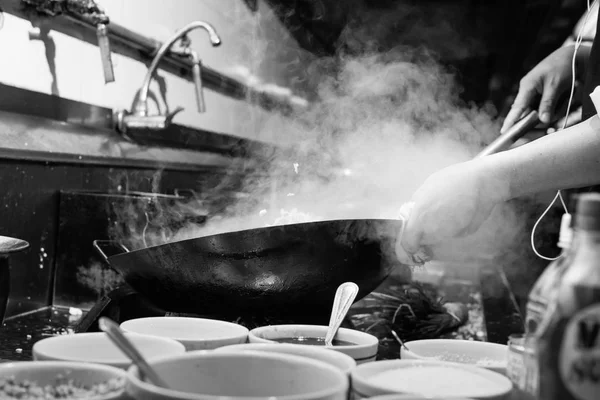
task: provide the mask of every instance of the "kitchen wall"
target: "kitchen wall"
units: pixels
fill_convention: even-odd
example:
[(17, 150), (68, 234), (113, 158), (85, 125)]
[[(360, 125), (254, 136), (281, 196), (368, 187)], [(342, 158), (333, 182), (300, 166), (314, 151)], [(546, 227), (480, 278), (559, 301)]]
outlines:
[[(185, 24), (198, 19), (209, 22), (218, 30), (223, 42), (220, 47), (212, 48), (205, 31), (197, 31), (190, 34), (193, 48), (199, 52), (204, 64), (232, 76), (247, 76), (248, 71), (262, 82), (285, 87), (302, 85), (298, 80), (312, 57), (302, 51), (267, 5), (259, 0), (258, 12), (253, 13), (242, 0), (97, 0), (112, 20), (132, 30), (162, 41)], [(147, 68), (143, 63), (113, 54), (116, 82), (104, 85), (98, 48), (68, 36), (52, 31), (45, 37), (32, 35), (32, 22), (5, 13), (3, 26), (0, 31), (0, 81), (6, 84), (111, 108), (131, 108), (132, 100), (142, 81)], [(285, 123), (284, 118), (261, 110), (245, 102), (230, 99), (222, 95), (206, 90), (207, 113), (197, 114), (193, 87), (191, 83), (165, 72), (159, 72), (166, 85), (165, 101), (159, 101), (159, 107), (164, 108), (165, 103), (172, 109), (178, 106), (185, 107), (185, 111), (176, 117), (175, 122), (205, 129), (282, 144), (293, 142), (293, 138), (286, 135), (281, 128)], [(151, 89), (156, 93), (161, 93), (155, 81)]]

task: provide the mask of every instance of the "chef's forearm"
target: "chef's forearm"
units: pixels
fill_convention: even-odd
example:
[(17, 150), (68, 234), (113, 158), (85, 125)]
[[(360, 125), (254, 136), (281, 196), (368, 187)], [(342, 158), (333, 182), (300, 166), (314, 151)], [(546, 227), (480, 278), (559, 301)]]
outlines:
[(474, 168), (483, 168), (491, 178), (505, 183), (507, 189), (500, 200), (505, 200), (549, 190), (553, 190), (582, 187), (600, 184), (600, 120), (597, 115), (569, 128), (552, 134), (512, 150), (475, 160), (474, 163), (481, 163)]

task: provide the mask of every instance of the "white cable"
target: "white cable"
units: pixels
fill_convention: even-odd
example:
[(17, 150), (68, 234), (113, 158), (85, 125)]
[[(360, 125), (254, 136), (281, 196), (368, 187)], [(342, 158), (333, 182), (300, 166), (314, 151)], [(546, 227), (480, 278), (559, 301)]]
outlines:
[[(572, 80), (571, 89), (567, 106), (565, 119), (561, 130), (565, 129), (567, 125), (575, 89), (576, 81), (576, 56), (583, 39), (583, 34), (591, 13), (592, 6), (599, 0), (595, 0), (590, 4), (590, 0), (587, 0), (587, 12), (583, 23), (580, 29), (574, 44), (574, 51), (572, 61)], [(535, 246), (535, 233), (539, 224), (550, 210), (558, 198), (560, 200), (564, 210), (568, 214), (569, 212), (562, 195), (561, 191), (559, 190), (549, 205), (537, 220), (532, 229), (530, 239), (533, 252), (540, 258), (548, 261), (552, 261), (556, 260), (562, 256), (562, 254), (556, 257), (552, 258), (544, 256), (538, 252)]]

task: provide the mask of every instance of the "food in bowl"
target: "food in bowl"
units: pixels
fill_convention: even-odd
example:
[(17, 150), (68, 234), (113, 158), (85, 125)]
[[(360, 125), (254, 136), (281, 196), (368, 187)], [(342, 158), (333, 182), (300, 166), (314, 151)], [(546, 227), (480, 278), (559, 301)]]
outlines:
[(476, 365), (482, 367), (499, 367), (506, 364), (501, 361), (496, 359), (488, 357), (476, 357), (467, 355), (459, 354), (448, 352), (444, 352), (436, 356), (426, 357), (429, 359), (449, 362), (469, 364)]
[(512, 384), (510, 380), (501, 374), (485, 369), (469, 365), (437, 361), (411, 360), (389, 360), (362, 365), (353, 370), (351, 376), (354, 392), (357, 398), (368, 398), (380, 395), (393, 394), (411, 394), (431, 397), (450, 398), (468, 398), (484, 400), (498, 400), (507, 398), (512, 390)]
[(8, 400), (16, 399), (25, 400), (73, 399), (106, 400), (120, 400), (124, 394), (127, 374), (121, 369), (104, 365), (76, 362), (54, 361), (29, 361), (12, 363), (0, 364), (0, 398)]
[(372, 397), (368, 400), (472, 400), (467, 398), (458, 398), (454, 397), (450, 398), (445, 396), (443, 397), (438, 397), (424, 396), (409, 394), (394, 394), (390, 395), (385, 395)]
[(14, 377), (0, 378), (0, 398), (7, 400), (17, 399), (36, 400), (44, 400), (61, 399), (65, 400), (74, 399), (95, 399), (109, 395), (117, 395), (122, 392), (125, 386), (125, 378), (114, 378), (107, 381), (86, 385), (66, 377), (62, 375), (58, 375), (52, 384), (40, 384), (26, 379), (20, 380)]
[(428, 339), (426, 340), (418, 340), (407, 342), (406, 345), (409, 349), (401, 347), (401, 359), (412, 359), (445, 361), (473, 365), (505, 374), (506, 370), (508, 355), (508, 346), (494, 343), (464, 340), (448, 339)]
[[(324, 338), (328, 330), (328, 326), (316, 325), (307, 325), (285, 324), (283, 325), (274, 325), (259, 327), (251, 330), (248, 337), (250, 343), (290, 343), (288, 339), (301, 337), (312, 338)], [(337, 343), (346, 342), (350, 344), (342, 345), (339, 344), (329, 347), (334, 350), (349, 355), (359, 364), (370, 362), (375, 360), (378, 352), (379, 340), (373, 335), (357, 330), (344, 328), (340, 328), (337, 333), (336, 338)], [(307, 343), (291, 342), (295, 345), (306, 345)]]
[(369, 381), (373, 384), (392, 391), (408, 393), (420, 393), (427, 396), (458, 395), (463, 395), (467, 393), (472, 396), (477, 396), (478, 394), (485, 393), (487, 388), (494, 386), (494, 383), (487, 378), (469, 370), (431, 365), (433, 366), (423, 366), (415, 368), (390, 370), (382, 372), (372, 377)]
[[(315, 337), (297, 336), (295, 337), (283, 338), (279, 338), (273, 339), (273, 341), (281, 343), (299, 344), (325, 346), (325, 337)], [(357, 344), (352, 342), (336, 339), (331, 341), (333, 346), (352, 346)]]

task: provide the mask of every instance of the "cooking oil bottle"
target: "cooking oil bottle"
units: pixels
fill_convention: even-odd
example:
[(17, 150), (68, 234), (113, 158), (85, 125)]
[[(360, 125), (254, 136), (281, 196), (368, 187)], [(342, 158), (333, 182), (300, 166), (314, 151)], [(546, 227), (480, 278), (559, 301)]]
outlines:
[(536, 389), (536, 398), (546, 400), (595, 400), (600, 398), (600, 193), (590, 193), (579, 196), (574, 225), (574, 235), (572, 247), (572, 258), (569, 265), (552, 297), (535, 334), (535, 360), (538, 383)]
[[(530, 335), (535, 333), (547, 308), (548, 303), (559, 283), (571, 260), (572, 252), (569, 251), (572, 240), (572, 221), (571, 214), (565, 213), (562, 217), (559, 236), (558, 247), (562, 249), (560, 257), (549, 264), (533, 286), (529, 294), (526, 307), (525, 334)], [(573, 204), (570, 208), (572, 210)]]

